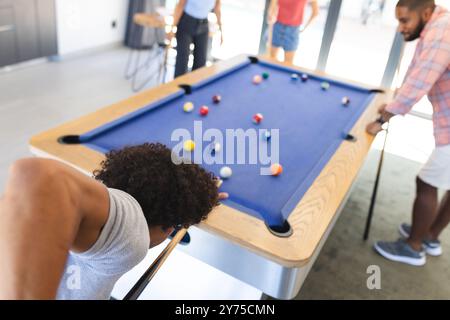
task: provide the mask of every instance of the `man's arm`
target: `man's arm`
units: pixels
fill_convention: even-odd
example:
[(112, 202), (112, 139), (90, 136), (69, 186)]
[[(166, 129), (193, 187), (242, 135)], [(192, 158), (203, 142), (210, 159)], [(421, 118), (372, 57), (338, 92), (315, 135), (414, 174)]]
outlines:
[(176, 32), (175, 29), (178, 25), (185, 8), (186, 4), (186, 0), (179, 0), (174, 10), (173, 19), (173, 21), (170, 32), (169, 33), (169, 40), (171, 40)]
[(221, 44), (223, 44), (223, 33), (222, 24), (221, 7), (221, 0), (216, 0), (215, 6), (214, 8), (214, 12), (216, 16), (217, 20), (217, 24), (218, 24), (221, 37)]
[(403, 115), (409, 112), (417, 102), (425, 96), (448, 68), (450, 64), (450, 33), (446, 32), (446, 28), (436, 28), (428, 32), (426, 36), (422, 39), (422, 49), (420, 54), (409, 68), (404, 83), (397, 92), (395, 98), (390, 104), (381, 106), (379, 110), (380, 118), (375, 122), (370, 123), (367, 127), (367, 131), (371, 134), (375, 135), (382, 130), (382, 123), (388, 121), (395, 115)]
[(26, 159), (15, 162), (10, 170), (5, 193), (0, 199), (0, 275), (1, 279), (0, 292), (0, 299), (51, 299), (55, 298), (69, 250), (83, 252), (90, 248), (95, 242), (108, 217), (109, 197), (106, 188), (100, 183), (57, 161), (42, 159)]
[(270, 24), (271, 25), (275, 23), (277, 18), (278, 10), (278, 0), (271, 0), (268, 11), (268, 18), (267, 16), (268, 24)]
[(415, 63), (410, 66), (404, 83), (398, 91), (394, 101), (386, 106), (386, 111), (392, 114), (405, 114), (409, 112), (415, 104), (427, 94), (449, 66), (450, 62), (450, 33), (444, 28), (440, 29), (430, 30), (422, 40), (423, 47), (420, 54), (416, 59)]
[(304, 26), (302, 30), (303, 31), (307, 29), (310, 24), (314, 21), (319, 14), (319, 8), (318, 1), (316, 0), (311, 0), (310, 4), (312, 9), (312, 13), (307, 22)]

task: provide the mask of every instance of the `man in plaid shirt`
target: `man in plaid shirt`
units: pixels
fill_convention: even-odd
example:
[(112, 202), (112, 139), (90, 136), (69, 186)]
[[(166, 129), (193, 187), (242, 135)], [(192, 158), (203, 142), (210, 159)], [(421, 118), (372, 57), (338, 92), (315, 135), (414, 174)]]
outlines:
[[(436, 6), (434, 0), (400, 0), (397, 5), (396, 14), (399, 24), (399, 30), (407, 41), (419, 40), (415, 54), (404, 81), (395, 98), (391, 103), (380, 108), (380, 118), (369, 125), (367, 129), (369, 133), (376, 134), (382, 130), (381, 125), (393, 116), (406, 114), (426, 94), (433, 106), (433, 122), (436, 147), (429, 159), (422, 169), (417, 178), (417, 191), (412, 218), (412, 225), (402, 224), (399, 229), (403, 238), (395, 242), (375, 242), (375, 250), (386, 258), (391, 260), (419, 266), (426, 263), (426, 253), (433, 256), (442, 255), (442, 250), (438, 237), (450, 221), (450, 45), (450, 12), (440, 6)], [(447, 191), (442, 201), (438, 204), (438, 189), (442, 189)]]

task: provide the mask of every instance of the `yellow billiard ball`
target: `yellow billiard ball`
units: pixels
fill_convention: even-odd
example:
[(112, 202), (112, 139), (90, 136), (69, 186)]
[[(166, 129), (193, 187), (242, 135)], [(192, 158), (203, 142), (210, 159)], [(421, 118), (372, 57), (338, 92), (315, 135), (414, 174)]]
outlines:
[(189, 152), (193, 151), (195, 148), (195, 142), (192, 140), (187, 140), (186, 142), (185, 140), (183, 147), (184, 145), (184, 150), (188, 151)]
[(192, 102), (186, 102), (183, 107), (183, 111), (186, 112), (192, 112), (194, 108), (194, 106)]

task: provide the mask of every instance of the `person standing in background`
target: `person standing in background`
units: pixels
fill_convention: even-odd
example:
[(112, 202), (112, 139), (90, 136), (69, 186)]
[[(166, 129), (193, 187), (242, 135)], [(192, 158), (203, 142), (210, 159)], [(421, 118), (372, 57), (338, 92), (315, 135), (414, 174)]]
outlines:
[(284, 50), (284, 62), (292, 64), (296, 53), (299, 41), (299, 33), (304, 31), (319, 14), (319, 8), (317, 0), (309, 0), (312, 8), (312, 13), (308, 20), (300, 31), (300, 27), (303, 23), (304, 19), (304, 12), (308, 0), (271, 0), (268, 13), (268, 22), (270, 26), (273, 26), (270, 54), (271, 58), (276, 59), (281, 48)]
[(179, 0), (175, 8), (173, 25), (169, 37), (169, 41), (175, 36), (177, 41), (177, 53), (174, 78), (178, 77), (188, 72), (188, 66), (191, 43), (195, 46), (193, 54), (194, 56), (193, 71), (206, 65), (208, 46), (209, 29), (208, 18), (208, 13), (213, 10), (216, 16), (221, 36), (221, 43), (223, 42), (221, 16), (221, 0)]

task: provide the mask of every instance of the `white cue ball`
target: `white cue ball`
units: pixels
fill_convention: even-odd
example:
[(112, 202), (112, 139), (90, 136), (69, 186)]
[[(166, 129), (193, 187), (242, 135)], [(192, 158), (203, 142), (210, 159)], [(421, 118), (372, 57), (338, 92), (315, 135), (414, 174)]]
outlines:
[(220, 169), (220, 175), (223, 179), (227, 179), (227, 178), (231, 177), (232, 173), (232, 169), (229, 167), (225, 166)]
[(219, 143), (213, 143), (212, 146), (212, 150), (217, 153), (221, 151), (221, 144)]

